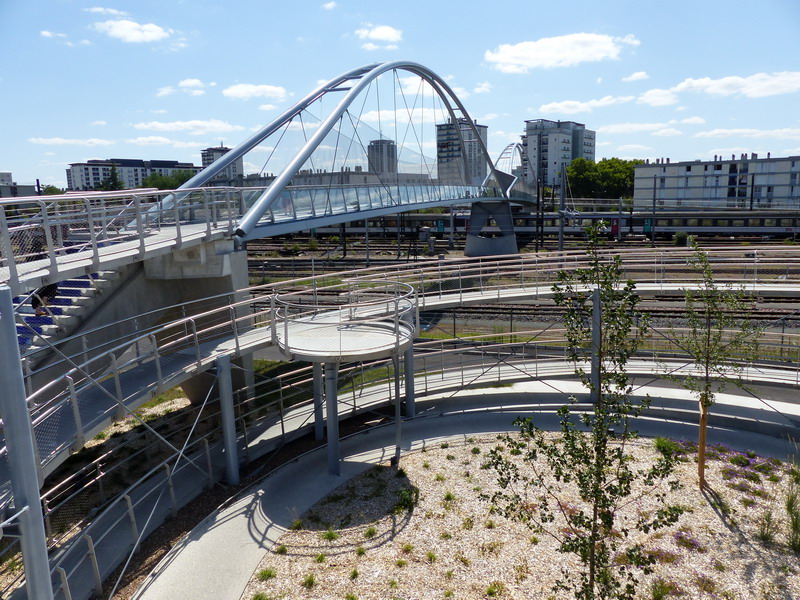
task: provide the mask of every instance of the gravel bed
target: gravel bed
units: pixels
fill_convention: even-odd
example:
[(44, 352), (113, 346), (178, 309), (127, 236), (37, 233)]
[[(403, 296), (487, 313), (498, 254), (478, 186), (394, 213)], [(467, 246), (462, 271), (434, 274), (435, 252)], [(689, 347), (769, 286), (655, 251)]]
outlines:
[[(303, 515), (265, 556), (243, 594), (241, 600), (310, 599), (363, 600), (397, 598), (407, 599), (568, 598), (570, 594), (553, 594), (552, 585), (564, 569), (575, 569), (578, 563), (571, 555), (559, 553), (555, 539), (497, 515), (482, 496), (497, 488), (494, 470), (483, 468), (488, 451), (499, 442), (496, 437), (488, 436), (444, 443), (402, 457), (400, 471), (383, 464), (341, 486)], [(647, 534), (632, 531), (632, 536), (658, 557), (653, 574), (638, 573), (638, 598), (652, 598), (656, 580), (672, 591), (665, 597), (735, 599), (800, 599), (800, 561), (787, 545), (788, 525), (784, 503), (790, 478), (788, 465), (714, 446), (707, 469), (708, 488), (701, 493), (696, 483), (696, 455), (690, 448), (672, 476), (684, 484), (682, 489), (670, 492), (665, 484), (660, 487), (670, 503), (679, 503), (688, 510), (675, 525)], [(644, 493), (619, 513), (622, 524), (659, 506), (652, 491), (640, 490)], [(628, 447), (638, 466), (651, 462), (656, 455), (652, 440), (639, 440)], [(766, 543), (758, 538), (759, 525), (770, 508), (776, 524), (774, 542)], [(565, 491), (563, 501), (577, 505), (581, 500)]]

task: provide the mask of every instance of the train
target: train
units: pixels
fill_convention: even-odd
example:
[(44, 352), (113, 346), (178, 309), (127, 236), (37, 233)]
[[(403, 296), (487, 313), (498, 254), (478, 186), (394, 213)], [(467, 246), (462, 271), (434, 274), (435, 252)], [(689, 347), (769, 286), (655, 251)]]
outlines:
[[(786, 210), (749, 210), (693, 210), (695, 211), (661, 210), (654, 213), (634, 212), (600, 212), (582, 213), (567, 210), (564, 222), (564, 236), (572, 238), (585, 236), (585, 227), (595, 220), (603, 220), (607, 225), (607, 233), (610, 238), (621, 239), (632, 236), (668, 240), (679, 233), (705, 238), (749, 238), (763, 241), (789, 239), (796, 239), (800, 225), (800, 213)], [(367, 227), (370, 236), (409, 239), (419, 239), (425, 233), (438, 238), (448, 237), (453, 227), (455, 236), (465, 236), (469, 221), (469, 210), (456, 210), (451, 213), (409, 213), (349, 222), (344, 230), (348, 236), (365, 235)], [(560, 215), (555, 212), (547, 212), (540, 216), (517, 213), (512, 215), (515, 233), (519, 239), (534, 238), (542, 229), (545, 237), (558, 236)], [(342, 235), (341, 226), (314, 229), (317, 235)], [(491, 236), (492, 226), (483, 229)]]

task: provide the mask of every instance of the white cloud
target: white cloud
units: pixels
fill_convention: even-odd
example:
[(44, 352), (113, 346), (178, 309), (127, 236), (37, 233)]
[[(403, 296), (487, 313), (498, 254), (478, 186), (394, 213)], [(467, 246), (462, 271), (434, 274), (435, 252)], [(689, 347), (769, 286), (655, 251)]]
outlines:
[(153, 121), (133, 124), (133, 128), (148, 130), (167, 132), (178, 131), (186, 131), (194, 135), (198, 135), (212, 133), (222, 133), (243, 130), (243, 127), (231, 124), (225, 121), (214, 119), (207, 120), (196, 120), (167, 122)]
[(536, 41), (528, 41), (515, 44), (502, 44), (494, 50), (487, 50), (484, 56), (485, 60), (498, 70), (505, 73), (525, 73), (534, 68), (552, 68), (573, 66), (585, 62), (593, 62), (618, 59), (623, 45), (638, 45), (639, 41), (632, 35), (620, 38), (600, 34), (576, 33), (556, 37), (542, 38)]
[(199, 89), (193, 89), (191, 90), (185, 90), (192, 96), (200, 96), (205, 94), (205, 90)]
[(394, 43), (402, 41), (402, 31), (393, 27), (385, 25), (377, 26), (373, 26), (370, 24), (364, 24), (366, 26), (355, 31), (355, 35), (360, 39), (383, 42)]
[(171, 139), (161, 136), (144, 136), (125, 140), (127, 143), (137, 145), (167, 145), (172, 143)]
[(335, 1), (331, 1), (322, 5), (322, 8), (326, 10), (333, 10), (337, 5)]
[(196, 78), (190, 78), (182, 80), (178, 83), (178, 87), (185, 88), (200, 88), (204, 87), (204, 83), (200, 80)]
[(465, 88), (457, 86), (451, 86), (451, 89), (456, 96), (460, 99), (463, 100), (467, 98), (471, 95)]
[(83, 46), (87, 46), (92, 45), (92, 42), (86, 39), (84, 39), (77, 42), (66, 41), (65, 44), (70, 47)]
[(631, 75), (622, 78), (622, 82), (629, 82), (645, 80), (649, 79), (649, 75), (644, 71), (633, 72)]
[(170, 86), (166, 86), (158, 89), (156, 96), (159, 97), (167, 96), (172, 94), (176, 91), (174, 87)]
[(639, 103), (655, 107), (672, 105), (678, 103), (678, 97), (672, 90), (660, 89), (651, 89), (640, 95), (637, 101)]
[(651, 135), (662, 137), (668, 137), (682, 135), (682, 132), (672, 127), (668, 127), (654, 131)]
[(107, 121), (101, 120), (98, 120), (91, 122), (90, 125), (95, 126), (103, 126), (107, 125)]
[(208, 144), (203, 142), (195, 142), (177, 141), (173, 141), (172, 144), (174, 148), (204, 148), (208, 146)]
[(267, 111), (275, 110), (278, 106), (271, 104), (261, 104), (263, 105), (259, 105), (258, 109), (260, 110)]
[(239, 99), (248, 99), (256, 97), (260, 97), (271, 98), (277, 100), (281, 100), (285, 99), (287, 92), (283, 87), (263, 84), (262, 85), (252, 84), (236, 84), (223, 90), (223, 96)]
[(496, 119), (499, 115), (495, 113), (489, 113), (478, 119), (481, 121), (490, 121)]
[(45, 30), (40, 31), (40, 36), (47, 38), (67, 38), (66, 34), (61, 33), (57, 33)]
[(617, 104), (621, 104), (629, 102), (633, 100), (634, 96), (623, 96), (619, 97), (611, 96), (606, 96), (602, 98), (583, 102), (579, 101), (570, 100), (545, 104), (540, 106), (538, 111), (544, 114), (554, 113), (567, 114), (574, 114), (584, 112), (592, 112), (593, 109)]
[(680, 120), (680, 123), (687, 124), (703, 124), (707, 121), (705, 119), (701, 117), (695, 116), (696, 117), (691, 117), (685, 118)]
[(472, 91), (477, 94), (487, 93), (491, 92), (492, 88), (491, 84), (488, 82), (482, 82), (478, 84)]
[(622, 134), (660, 130), (665, 127), (665, 123), (619, 123), (597, 127), (597, 132), (608, 134)]
[(795, 72), (759, 73), (747, 77), (735, 76), (712, 79), (707, 77), (698, 79), (688, 78), (673, 88), (676, 91), (691, 91), (721, 96), (740, 95), (751, 98), (756, 98), (791, 93), (800, 91), (800, 70)]
[(126, 43), (142, 43), (159, 41), (168, 38), (171, 34), (173, 30), (168, 30), (152, 23), (142, 24), (126, 19), (122, 19), (93, 23), (92, 28), (113, 38), (118, 39)]
[(83, 11), (97, 14), (101, 14), (113, 16), (127, 16), (128, 14), (126, 12), (111, 8), (97, 7), (93, 7), (91, 8), (84, 8)]
[(54, 137), (52, 138), (27, 138), (30, 143), (45, 145), (67, 145), (90, 146), (107, 146), (115, 144), (115, 141), (95, 138), (82, 139)]
[(651, 147), (635, 144), (630, 144), (626, 145), (622, 145), (616, 148), (618, 152), (641, 152), (651, 150)]
[(696, 133), (693, 137), (704, 138), (730, 137), (734, 136), (752, 138), (792, 139), (800, 139), (800, 128), (787, 128), (766, 130), (762, 130), (751, 128), (739, 128), (729, 129), (720, 128)]
[(426, 107), (417, 107), (409, 110), (405, 108), (398, 108), (396, 111), (392, 109), (385, 109), (369, 111), (363, 114), (361, 119), (366, 122), (378, 122), (379, 120), (385, 123), (394, 123), (396, 118), (397, 123), (408, 123), (411, 119), (415, 124), (424, 123), (431, 124), (436, 122), (441, 115), (432, 108)]

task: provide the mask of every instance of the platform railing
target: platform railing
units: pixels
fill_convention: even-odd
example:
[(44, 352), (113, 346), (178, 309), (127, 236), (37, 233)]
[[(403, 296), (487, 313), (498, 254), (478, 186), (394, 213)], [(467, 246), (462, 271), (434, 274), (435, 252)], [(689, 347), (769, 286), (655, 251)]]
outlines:
[[(262, 286), (249, 289), (250, 297), (236, 302), (232, 296), (216, 298), (222, 306), (197, 312), (197, 303), (187, 305), (193, 314), (160, 327), (140, 332), (94, 348), (83, 348), (72, 356), (73, 365), (63, 370), (64, 374), (43, 386), (36, 387), (30, 383), (44, 368), (30, 370), (26, 378), (34, 428), (45, 437), (50, 427), (48, 420), (70, 414), (78, 421), (82, 408), (75, 399), (87, 388), (105, 386), (97, 393), (104, 393), (116, 402), (128, 402), (134, 398), (118, 398), (118, 379), (128, 371), (148, 365), (153, 373), (148, 388), (137, 390), (133, 395), (148, 395), (203, 369), (215, 359), (214, 341), (231, 340), (236, 353), (242, 349), (243, 335), (276, 322), (275, 308), (268, 305), (270, 292), (280, 292), (281, 286)], [(436, 308), (444, 299), (455, 305), (471, 300), (478, 303), (548, 296), (558, 270), (585, 266), (585, 254), (574, 253), (547, 257), (528, 256), (489, 260), (436, 261), (395, 270), (393, 276), (409, 285), (417, 284), (419, 309)], [(784, 287), (800, 284), (800, 269), (796, 251), (747, 250), (709, 251), (714, 271), (720, 282), (742, 287), (756, 295), (763, 286)], [(680, 250), (673, 253), (640, 251), (623, 255), (623, 265), (626, 276), (637, 280), (642, 288), (655, 285), (657, 290), (675, 292), (698, 281), (686, 264), (689, 253)], [(365, 285), (368, 277), (375, 278), (375, 272), (366, 271), (365, 275), (341, 273), (342, 278), (350, 277), (353, 281), (330, 288), (333, 294), (343, 294), (342, 286)], [(110, 416), (115, 409), (110, 406), (102, 418), (94, 417), (81, 420), (84, 430)], [(324, 296), (325, 288), (312, 288), (316, 303)], [(287, 288), (301, 283), (309, 283), (309, 279), (285, 283)], [(67, 442), (70, 447), (81, 441), (76, 430), (76, 438)], [(289, 319), (307, 318), (294, 313)], [(25, 358), (35, 364), (35, 354)], [(69, 404), (73, 405), (68, 414), (64, 412)]]

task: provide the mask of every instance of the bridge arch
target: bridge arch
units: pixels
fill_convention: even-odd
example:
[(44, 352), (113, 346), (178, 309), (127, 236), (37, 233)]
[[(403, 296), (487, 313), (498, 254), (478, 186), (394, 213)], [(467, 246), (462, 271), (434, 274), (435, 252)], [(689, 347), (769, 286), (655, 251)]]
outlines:
[[(261, 218), (275, 201), (297, 172), (329, 133), (333, 130), (337, 122), (360, 94), (381, 75), (391, 71), (404, 71), (417, 76), (429, 84), (442, 103), (453, 123), (459, 123), (459, 116), (466, 121), (487, 161), (490, 173), (497, 181), (497, 172), (486, 147), (464, 105), (449, 85), (433, 71), (418, 63), (399, 60), (389, 62), (369, 64), (344, 73), (315, 89), (267, 125), (226, 154), (209, 167), (185, 183), (181, 188), (186, 189), (199, 187), (205, 184), (221, 171), (288, 123), (317, 100), (328, 93), (347, 91), (345, 95), (309, 138), (300, 150), (285, 166), (237, 224), (234, 235), (241, 240), (252, 232)], [(456, 128), (462, 147), (463, 143), (460, 127)], [(466, 162), (466, 153), (462, 152), (462, 160)]]

